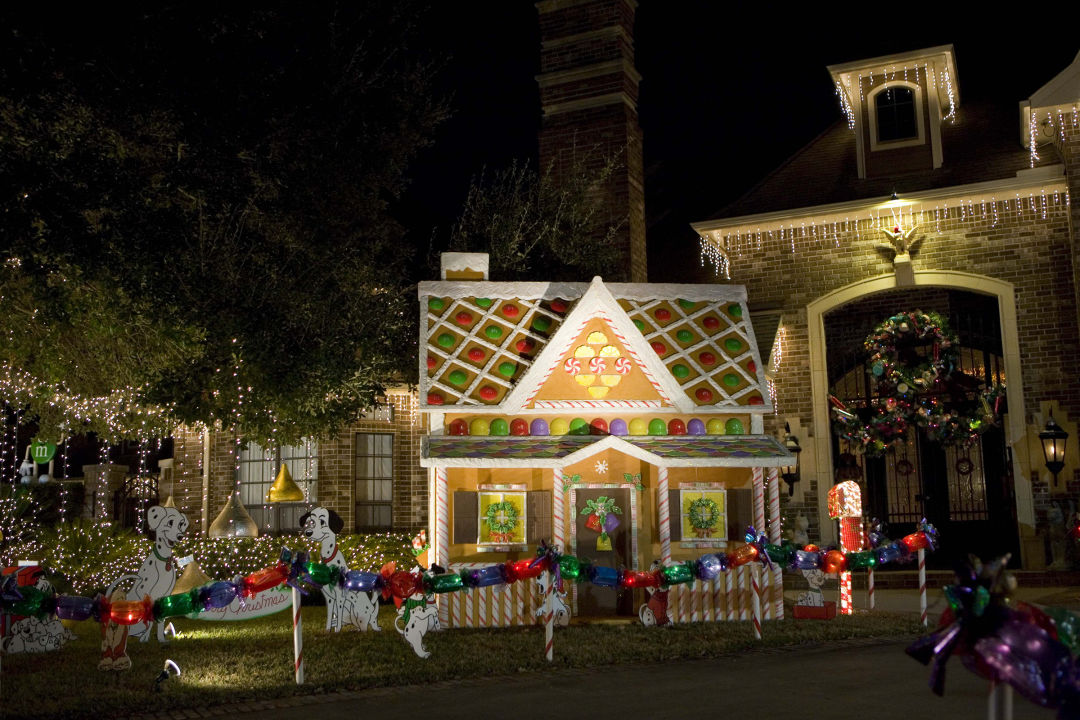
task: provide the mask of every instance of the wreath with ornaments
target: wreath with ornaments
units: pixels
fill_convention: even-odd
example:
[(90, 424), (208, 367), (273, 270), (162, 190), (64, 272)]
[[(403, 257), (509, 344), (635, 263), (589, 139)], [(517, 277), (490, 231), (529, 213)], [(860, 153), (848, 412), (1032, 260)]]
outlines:
[(691, 502), (688, 509), (687, 515), (690, 523), (699, 537), (709, 537), (716, 528), (720, 515), (718, 503), (711, 499), (704, 496)]
[[(914, 426), (925, 430), (929, 440), (948, 445), (970, 446), (983, 433), (998, 422), (1005, 393), (1002, 385), (976, 389), (968, 376), (955, 372), (958, 341), (940, 315), (917, 310), (896, 314), (876, 327), (864, 344), (869, 356), (867, 363), (883, 394), (861, 407), (849, 408), (836, 397), (830, 397), (835, 432), (852, 445), (854, 450), (873, 457), (883, 455), (889, 447), (905, 442), (909, 427)], [(951, 402), (945, 403), (942, 394), (950, 395)]]
[(518, 523), (518, 512), (511, 501), (502, 501), (488, 505), (485, 515), (491, 537), (504, 540), (508, 540), (511, 536)]

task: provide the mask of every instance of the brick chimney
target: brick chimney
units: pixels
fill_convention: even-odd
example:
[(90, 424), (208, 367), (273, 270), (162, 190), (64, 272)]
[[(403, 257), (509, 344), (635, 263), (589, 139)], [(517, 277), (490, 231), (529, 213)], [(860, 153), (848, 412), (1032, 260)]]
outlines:
[(643, 282), (647, 280), (642, 139), (637, 110), (639, 75), (634, 66), (633, 26), (637, 0), (544, 0), (537, 2), (541, 39), (541, 73), (538, 78), (543, 116), (539, 140), (540, 165), (543, 170), (553, 163), (556, 178), (571, 166), (574, 152), (585, 153), (596, 150), (599, 159), (617, 154), (622, 161), (620, 170), (604, 190), (607, 213), (605, 226), (622, 221), (619, 238), (625, 248), (621, 267), (605, 273), (606, 280)]

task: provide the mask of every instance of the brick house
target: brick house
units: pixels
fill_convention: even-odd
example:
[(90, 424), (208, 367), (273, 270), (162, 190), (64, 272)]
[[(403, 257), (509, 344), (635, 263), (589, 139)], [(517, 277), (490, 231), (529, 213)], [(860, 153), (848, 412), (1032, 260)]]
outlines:
[[(1078, 325), (1078, 211), (1069, 199), (1080, 189), (1080, 57), (1018, 108), (1014, 97), (987, 104), (962, 103), (953, 47), (944, 46), (829, 67), (845, 116), (715, 218), (692, 224), (721, 277), (747, 286), (751, 314), (763, 338), (778, 411), (765, 425), (777, 433), (787, 422), (803, 446), (801, 480), (784, 506), (788, 522), (800, 514), (810, 521), (810, 537), (833, 541), (837, 530), (826, 514), (826, 491), (834, 484), (840, 455), (850, 449), (830, 432), (829, 395), (857, 405), (871, 401), (875, 392), (860, 351), (863, 338), (883, 319), (904, 310), (938, 311), (960, 337), (959, 369), (981, 384), (1005, 384), (1007, 401), (1003, 421), (970, 450), (944, 449), (912, 431), (905, 443), (879, 459), (858, 458), (859, 472), (872, 514), (887, 520), (894, 536), (925, 516), (942, 529), (950, 551), (1015, 552), (1029, 569), (1072, 560), (1064, 535), (1080, 497), (1080, 457), (1077, 453), (1080, 387), (1069, 368), (1080, 352)], [(1064, 470), (1055, 477), (1046, 469), (1037, 436), (1050, 415), (1072, 436)], [(885, 231), (910, 232), (908, 253), (893, 248)]]

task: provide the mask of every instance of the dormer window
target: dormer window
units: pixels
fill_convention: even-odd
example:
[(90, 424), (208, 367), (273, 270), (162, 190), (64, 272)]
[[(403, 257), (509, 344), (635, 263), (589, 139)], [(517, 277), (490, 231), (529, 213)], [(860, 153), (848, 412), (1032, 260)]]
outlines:
[(870, 150), (877, 151), (925, 144), (925, 137), (923, 113), (923, 95), (917, 85), (900, 81), (873, 89), (867, 96), (870, 125), (869, 130)]
[(905, 87), (889, 87), (875, 96), (877, 127), (877, 139), (879, 143), (910, 139), (919, 137), (916, 115), (915, 93), (910, 89)]

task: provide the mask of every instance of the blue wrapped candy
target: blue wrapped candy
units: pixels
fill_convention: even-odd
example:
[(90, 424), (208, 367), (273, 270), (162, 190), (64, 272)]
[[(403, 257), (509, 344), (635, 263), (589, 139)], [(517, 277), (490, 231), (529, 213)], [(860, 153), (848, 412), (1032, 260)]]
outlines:
[(506, 582), (503, 564), (498, 564), (480, 568), (464, 570), (460, 573), (465, 587), (472, 587), (479, 588), (502, 584)]
[(379, 589), (379, 582), (382, 576), (377, 573), (351, 570), (345, 574), (343, 583), (345, 588), (350, 591), (359, 592), (370, 592)]
[(792, 566), (794, 569), (801, 570), (820, 569), (822, 565), (823, 554), (819, 551), (814, 551), (796, 550), (793, 555)]
[(615, 568), (600, 566), (591, 566), (588, 571), (589, 578), (592, 583), (599, 586), (608, 587), (619, 587), (619, 571)]

